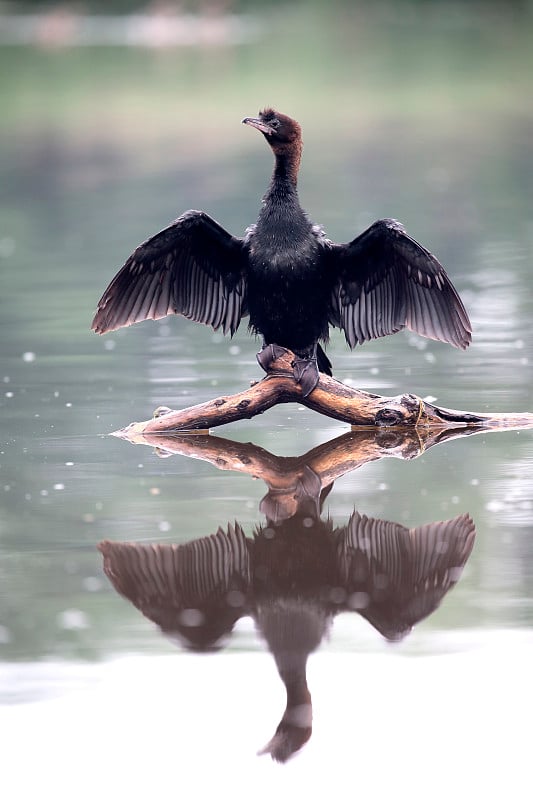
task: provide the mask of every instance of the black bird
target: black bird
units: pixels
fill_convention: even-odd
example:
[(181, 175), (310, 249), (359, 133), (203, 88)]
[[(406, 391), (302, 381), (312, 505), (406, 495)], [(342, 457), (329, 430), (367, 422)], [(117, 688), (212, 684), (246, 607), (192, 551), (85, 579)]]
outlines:
[(91, 329), (100, 334), (144, 320), (179, 314), (233, 335), (244, 317), (249, 315), (249, 330), (263, 336), (263, 347), (257, 358), (264, 370), (279, 353), (278, 346), (295, 352), (294, 373), (305, 397), (317, 386), (319, 370), (331, 376), (331, 364), (318, 341), (327, 342), (330, 325), (343, 329), (349, 347), (396, 332), (406, 327), (422, 335), (465, 349), (471, 341), (471, 328), (467, 312), (440, 262), (427, 250), (409, 236), (399, 221), (381, 218), (351, 242), (338, 244), (328, 240), (322, 228), (312, 223), (300, 205), (296, 186), (302, 150), (301, 126), (291, 118), (268, 107), (255, 118), (247, 117), (242, 122), (262, 132), (275, 157), (275, 168), (256, 223), (247, 229), (244, 238), (234, 237), (203, 211), (188, 210), (162, 231), (138, 246), (106, 289), (98, 305)]

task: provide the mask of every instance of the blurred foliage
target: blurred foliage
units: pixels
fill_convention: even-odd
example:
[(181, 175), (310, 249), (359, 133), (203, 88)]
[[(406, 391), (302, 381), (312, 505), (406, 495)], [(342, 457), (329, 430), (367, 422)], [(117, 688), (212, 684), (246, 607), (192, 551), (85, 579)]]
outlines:
[[(170, 9), (175, 8), (185, 13), (217, 12), (268, 11), (277, 6), (297, 5), (307, 9), (311, 6), (324, 6), (323, 0), (300, 0), (292, 3), (285, 0), (155, 0), (151, 3), (144, 0), (80, 0), (80, 2), (53, 2), (53, 0), (23, 0), (19, 2), (2, 2), (0, 7), (12, 12), (29, 12), (57, 7), (69, 7), (91, 13), (132, 13), (164, 8)], [(356, 6), (361, 8), (368, 7), (374, 9), (378, 6), (386, 8), (410, 8), (418, 11), (446, 6), (450, 9), (466, 8), (470, 13), (474, 7), (476, 13), (482, 12), (484, 8), (498, 7), (508, 9), (513, 9), (527, 13), (532, 11), (531, 0), (473, 0), (444, 0), (394, 0), (329, 0), (327, 6), (330, 13)]]
[[(186, 147), (227, 147), (233, 139), (224, 132), (237, 116), (254, 111), (261, 102), (292, 109), (305, 124), (306, 136), (323, 136), (328, 127), (330, 111), (334, 106), (338, 137), (364, 132), (376, 120), (417, 119), (424, 129), (451, 131), (461, 114), (463, 126), (478, 127), (481, 137), (487, 124), (483, 116), (497, 117), (500, 125), (510, 113), (531, 120), (531, 106), (525, 102), (533, 72), (533, 27), (503, 4), (441, 3), (425, 4), (423, 14), (410, 4), (348, 4), (332, 14), (328, 3), (265, 6), (256, 34), (242, 45), (143, 48), (91, 47), (0, 47), (0, 91), (2, 95), (3, 135), (23, 136), (36, 128), (76, 132), (79, 136), (105, 138), (122, 135), (124, 142), (162, 137), (172, 131)], [(214, 123), (221, 134), (197, 136), (198, 126)]]

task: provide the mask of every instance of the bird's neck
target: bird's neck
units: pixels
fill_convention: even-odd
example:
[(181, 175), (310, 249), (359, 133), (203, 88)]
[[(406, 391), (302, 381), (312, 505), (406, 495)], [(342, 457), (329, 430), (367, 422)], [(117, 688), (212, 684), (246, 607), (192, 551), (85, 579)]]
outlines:
[(282, 208), (287, 212), (289, 207), (295, 210), (291, 213), (301, 212), (297, 189), (297, 181), (301, 150), (292, 148), (285, 151), (275, 153), (275, 164), (270, 183), (266, 193), (263, 198), (263, 210), (262, 215), (267, 221), (273, 213), (276, 217)]
[(300, 143), (296, 143), (287, 148), (280, 148), (274, 152), (275, 158), (275, 165), (272, 178), (272, 182), (286, 183), (296, 189), (297, 183), (298, 173), (300, 165), (302, 148)]

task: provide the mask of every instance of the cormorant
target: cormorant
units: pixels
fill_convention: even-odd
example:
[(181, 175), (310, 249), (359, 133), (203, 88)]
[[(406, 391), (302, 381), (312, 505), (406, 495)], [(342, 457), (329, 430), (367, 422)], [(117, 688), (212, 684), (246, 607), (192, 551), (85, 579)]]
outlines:
[(265, 370), (278, 354), (277, 345), (295, 352), (294, 374), (306, 397), (318, 383), (319, 370), (331, 376), (331, 364), (318, 341), (327, 342), (330, 325), (343, 329), (349, 347), (408, 328), (424, 336), (464, 349), (471, 342), (471, 328), (467, 312), (441, 264), (432, 254), (407, 234), (403, 226), (394, 219), (380, 219), (349, 243), (339, 244), (329, 241), (321, 227), (313, 224), (299, 204), (297, 181), (302, 149), (301, 126), (289, 117), (268, 107), (255, 118), (247, 117), (241, 121), (261, 131), (273, 152), (276, 164), (256, 223), (247, 229), (243, 238), (234, 237), (203, 211), (187, 211), (166, 228), (138, 246), (108, 286), (98, 304), (91, 328), (100, 334), (147, 319), (158, 319), (170, 314), (179, 314), (234, 335), (243, 317), (249, 316), (249, 330), (263, 336), (263, 348), (256, 358)]

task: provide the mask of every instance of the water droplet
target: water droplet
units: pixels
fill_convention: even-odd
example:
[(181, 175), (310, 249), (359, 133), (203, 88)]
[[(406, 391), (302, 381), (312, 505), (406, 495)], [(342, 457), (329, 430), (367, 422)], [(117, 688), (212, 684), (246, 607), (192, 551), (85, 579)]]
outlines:
[(87, 615), (82, 611), (78, 609), (66, 609), (58, 614), (56, 618), (58, 626), (66, 630), (82, 630), (90, 627), (89, 621)]
[(226, 599), (228, 605), (235, 608), (239, 608), (243, 606), (245, 601), (245, 597), (243, 593), (237, 590), (231, 590), (227, 595)]
[(346, 598), (346, 590), (342, 587), (335, 587), (331, 589), (329, 594), (331, 602), (338, 604), (345, 602)]
[(2, 625), (0, 625), (0, 644), (8, 644), (10, 643), (12, 638), (9, 630), (6, 626)]
[(0, 240), (0, 258), (8, 258), (14, 253), (16, 245), (15, 240), (11, 237), (2, 237)]
[(83, 581), (83, 585), (86, 590), (90, 592), (95, 592), (99, 591), (102, 587), (102, 582), (100, 578), (96, 576), (87, 576)]
[(190, 608), (192, 609), (184, 609), (179, 615), (179, 619), (182, 624), (187, 627), (197, 627), (201, 625), (204, 621), (204, 614), (198, 609)]
[(348, 605), (353, 609), (363, 609), (367, 607), (369, 603), (369, 595), (365, 592), (353, 592), (349, 597), (348, 601)]

